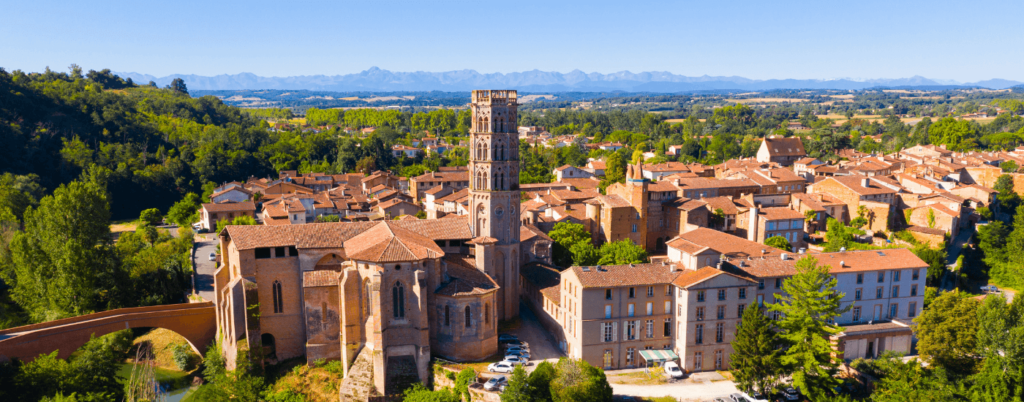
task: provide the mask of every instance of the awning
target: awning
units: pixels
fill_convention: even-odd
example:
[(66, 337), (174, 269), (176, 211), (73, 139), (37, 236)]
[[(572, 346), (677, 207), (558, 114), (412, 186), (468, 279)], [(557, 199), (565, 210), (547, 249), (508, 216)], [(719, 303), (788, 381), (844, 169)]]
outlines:
[(678, 359), (678, 357), (673, 351), (669, 350), (641, 350), (640, 353), (643, 358), (648, 362), (663, 362), (672, 361)]

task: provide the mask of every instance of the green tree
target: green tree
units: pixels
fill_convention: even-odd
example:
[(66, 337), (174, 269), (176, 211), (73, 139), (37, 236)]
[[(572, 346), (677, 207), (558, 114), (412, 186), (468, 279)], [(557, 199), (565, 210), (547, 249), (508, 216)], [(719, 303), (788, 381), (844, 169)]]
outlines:
[(109, 210), (106, 191), (96, 183), (76, 181), (59, 187), (53, 194), (42, 199), (37, 209), (30, 208), (25, 211), (25, 231), (15, 235), (11, 243), (13, 269), (5, 274), (5, 280), (12, 286), (11, 297), (27, 311), (36, 322), (85, 313), (96, 309), (103, 300), (97, 290), (101, 289), (99, 279), (116, 269), (109, 252), (110, 231), (109, 226)]
[(183, 79), (179, 78), (174, 78), (171, 82), (167, 87), (175, 92), (188, 95), (187, 87)]
[(782, 351), (779, 347), (782, 343), (779, 337), (777, 330), (761, 308), (755, 306), (745, 309), (735, 340), (732, 344), (734, 352), (730, 355), (731, 371), (739, 388), (745, 390), (755, 390), (767, 395), (772, 392), (784, 370), (781, 360)]
[(648, 255), (646, 249), (633, 243), (630, 239), (625, 239), (615, 242), (604, 243), (599, 250), (600, 258), (598, 263), (600, 265), (638, 264), (648, 262)]
[(602, 369), (594, 367), (584, 360), (561, 358), (555, 365), (556, 375), (550, 386), (553, 402), (612, 401), (612, 390)]
[[(573, 264), (574, 259), (571, 250), (572, 246), (582, 243), (591, 244), (591, 235), (583, 225), (566, 222), (560, 222), (555, 224), (553, 228), (548, 234), (554, 242), (553, 247), (553, 259), (555, 264), (563, 267), (567, 267)], [(578, 250), (583, 251), (579, 247)]]
[(200, 198), (196, 193), (187, 193), (183, 198), (172, 206), (168, 211), (167, 218), (172, 222), (181, 227), (187, 227), (198, 220), (198, 211), (201, 205)]
[(530, 386), (526, 373), (522, 366), (516, 366), (509, 379), (505, 390), (501, 394), (499, 399), (503, 402), (528, 402), (532, 401)]
[(140, 221), (144, 222), (152, 226), (158, 226), (162, 221), (163, 217), (159, 209), (155, 208), (151, 208), (142, 211), (140, 215)]
[(887, 354), (875, 361), (878, 371), (882, 373), (881, 378), (871, 396), (871, 400), (875, 402), (930, 401), (937, 401), (958, 400), (955, 394), (956, 389), (950, 386), (945, 379), (945, 374), (922, 366), (917, 360), (904, 361), (900, 356)]
[(836, 252), (841, 250), (839, 249), (848, 248), (853, 242), (853, 235), (844, 224), (833, 218), (828, 218), (827, 223), (827, 231), (825, 237), (827, 243), (824, 248), (824, 251), (829, 252)]
[(839, 384), (839, 380), (835, 377), (840, 360), (834, 353), (835, 347), (831, 337), (841, 332), (841, 328), (831, 323), (842, 314), (849, 310), (852, 306), (841, 307), (841, 300), (845, 295), (835, 290), (837, 280), (829, 274), (830, 265), (819, 265), (816, 258), (808, 256), (796, 262), (796, 274), (782, 283), (784, 294), (776, 294), (777, 303), (768, 304), (768, 309), (782, 315), (777, 325), (781, 330), (780, 336), (789, 346), (782, 358), (782, 363), (793, 370), (792, 377), (795, 385), (813, 401), (825, 397), (829, 390)]
[(788, 240), (784, 237), (780, 236), (773, 236), (765, 240), (764, 244), (771, 247), (786, 251), (791, 251), (792, 247)]
[(913, 329), (918, 339), (918, 352), (927, 361), (951, 372), (966, 373), (973, 372), (977, 357), (978, 319), (978, 302), (957, 292), (943, 292), (914, 320), (918, 325)]
[(554, 366), (551, 362), (543, 361), (537, 365), (533, 372), (529, 374), (528, 382), (532, 400), (540, 402), (551, 401), (552, 397), (551, 390), (551, 384), (555, 379), (557, 374)]
[(250, 216), (246, 216), (242, 215), (244, 216), (239, 216), (230, 221), (226, 219), (217, 222), (216, 231), (215, 233), (221, 233), (224, 228), (228, 225), (259, 225), (254, 218)]

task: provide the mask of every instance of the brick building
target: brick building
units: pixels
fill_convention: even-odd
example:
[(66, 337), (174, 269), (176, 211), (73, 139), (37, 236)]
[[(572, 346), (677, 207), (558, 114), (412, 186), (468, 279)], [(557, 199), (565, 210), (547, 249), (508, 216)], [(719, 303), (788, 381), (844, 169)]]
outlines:
[[(518, 150), (515, 128), (517, 100), (516, 91), (473, 91), (470, 164), (469, 215), (442, 219), (369, 222), (313, 223), (304, 225), (230, 226), (220, 233), (222, 259), (215, 276), (215, 303), (222, 348), (229, 368), (235, 367), (240, 350), (261, 348), (269, 360), (283, 360), (304, 355), (309, 363), (319, 359), (341, 359), (347, 374), (355, 361), (371, 361), (374, 387), (379, 394), (394, 394), (399, 373), (413, 374), (421, 381), (427, 381), (432, 354), (456, 361), (482, 360), (497, 352), (497, 322), (519, 316), (520, 261), (547, 261), (548, 255), (531, 255), (535, 249), (549, 253), (549, 238), (531, 231), (530, 248), (520, 251), (521, 226), (519, 221)], [(467, 171), (453, 173), (469, 176)]]

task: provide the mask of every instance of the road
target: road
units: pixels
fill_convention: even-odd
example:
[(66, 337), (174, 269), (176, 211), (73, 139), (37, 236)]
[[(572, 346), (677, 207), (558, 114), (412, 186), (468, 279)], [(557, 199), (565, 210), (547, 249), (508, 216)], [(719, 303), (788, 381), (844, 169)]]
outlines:
[(954, 289), (956, 287), (957, 279), (953, 272), (956, 266), (956, 262), (964, 246), (975, 232), (975, 225), (970, 225), (969, 228), (960, 231), (957, 237), (951, 240), (947, 252), (947, 270), (943, 276), (940, 288), (940, 290), (947, 291)]
[(212, 234), (196, 235), (195, 246), (193, 256), (195, 290), (198, 295), (207, 301), (214, 301), (214, 273), (217, 268), (217, 262), (209, 260), (209, 254), (215, 253), (218, 242)]

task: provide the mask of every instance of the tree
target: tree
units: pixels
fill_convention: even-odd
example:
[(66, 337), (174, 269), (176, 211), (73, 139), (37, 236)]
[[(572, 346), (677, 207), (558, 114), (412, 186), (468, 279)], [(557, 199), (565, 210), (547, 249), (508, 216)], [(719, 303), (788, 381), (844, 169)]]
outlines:
[(840, 360), (834, 353), (834, 342), (831, 337), (841, 332), (841, 328), (831, 323), (838, 317), (850, 309), (852, 305), (841, 307), (841, 300), (845, 295), (835, 290), (837, 280), (829, 275), (830, 265), (819, 265), (816, 258), (808, 256), (796, 262), (796, 274), (783, 283), (784, 294), (776, 294), (777, 303), (769, 304), (768, 309), (782, 315), (777, 325), (782, 331), (780, 336), (788, 346), (781, 360), (784, 365), (793, 369), (792, 377), (795, 385), (813, 400), (817, 400), (825, 396), (831, 389), (839, 384), (839, 380), (835, 378)]
[(456, 393), (449, 389), (444, 389), (432, 391), (428, 389), (419, 382), (412, 384), (414, 385), (404, 391), (402, 400), (406, 402), (460, 402), (461, 400), (460, 396)]
[(158, 226), (162, 221), (163, 217), (159, 209), (155, 208), (151, 208), (142, 211), (140, 215), (140, 221), (144, 222), (152, 226)]
[(914, 331), (918, 339), (918, 352), (925, 360), (953, 372), (968, 373), (973, 372), (977, 354), (978, 322), (978, 302), (971, 298), (963, 296), (958, 292), (945, 292), (940, 295), (914, 320), (917, 324)]
[(179, 78), (174, 78), (171, 82), (167, 87), (175, 92), (188, 95), (188, 91), (185, 83), (183, 79)]
[(732, 344), (733, 352), (730, 357), (732, 372), (740, 389), (747, 390), (755, 390), (765, 394), (771, 393), (783, 371), (781, 356), (782, 351), (778, 347), (781, 343), (776, 329), (765, 314), (764, 310), (756, 306), (752, 306), (745, 310), (735, 339)]
[(526, 373), (522, 366), (516, 366), (512, 373), (505, 390), (501, 394), (499, 399), (503, 402), (528, 402), (532, 401), (530, 387)]
[(829, 252), (836, 252), (844, 248), (848, 248), (851, 243), (853, 243), (853, 236), (844, 224), (833, 218), (828, 218), (827, 223), (827, 231), (825, 236), (827, 244), (825, 246), (824, 251)]
[(529, 376), (528, 381), (532, 400), (540, 402), (551, 401), (552, 396), (550, 387), (557, 374), (554, 365), (550, 362), (544, 361), (539, 364)]
[(555, 264), (564, 267), (572, 265), (574, 260), (572, 252), (570, 250), (573, 246), (582, 243), (590, 244), (593, 249), (591, 242), (591, 235), (583, 225), (566, 222), (558, 222), (549, 233), (549, 237), (554, 241), (553, 248), (553, 258)]
[(315, 221), (319, 223), (326, 222), (340, 222), (340, 217), (337, 215), (321, 215), (317, 217)]
[(646, 249), (633, 243), (630, 239), (624, 239), (619, 241), (606, 243), (599, 248), (600, 257), (598, 264), (601, 265), (638, 264), (648, 262), (648, 255)]
[(880, 379), (870, 399), (876, 402), (935, 401), (958, 400), (954, 395), (955, 389), (947, 383), (944, 373), (922, 367), (921, 363), (915, 360), (905, 361), (899, 356), (891, 354), (886, 354), (874, 363), (880, 373)]
[(999, 166), (1005, 174), (1006, 173), (1013, 173), (1017, 171), (1018, 170), (1018, 166), (1016, 162), (1011, 160), (1012, 161), (1007, 161), (1000, 164)]
[(561, 358), (555, 365), (556, 375), (550, 386), (552, 397), (552, 401), (557, 402), (612, 401), (612, 390), (602, 369), (594, 367), (584, 360)]
[(787, 239), (781, 236), (773, 236), (765, 240), (764, 244), (768, 246), (776, 248), (781, 250), (788, 251), (792, 249), (791, 245)]
[(201, 205), (199, 196), (194, 193), (187, 193), (183, 198), (172, 206), (168, 211), (167, 218), (172, 222), (181, 227), (187, 227), (198, 220), (198, 210)]
[(27, 311), (36, 322), (85, 313), (94, 309), (101, 300), (98, 279), (117, 267), (110, 258), (109, 247), (110, 236), (109, 221), (110, 215), (106, 191), (96, 183), (75, 181), (59, 187), (53, 194), (42, 199), (37, 209), (30, 208), (25, 211), (24, 231), (15, 235), (11, 243), (13, 270), (4, 277), (12, 287), (11, 297)]
[(224, 228), (228, 225), (259, 225), (254, 218), (250, 216), (243, 215), (236, 217), (232, 220), (223, 219), (217, 222), (216, 231), (217, 234), (221, 233)]

